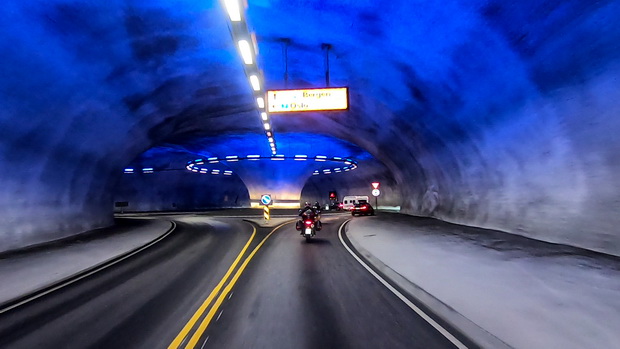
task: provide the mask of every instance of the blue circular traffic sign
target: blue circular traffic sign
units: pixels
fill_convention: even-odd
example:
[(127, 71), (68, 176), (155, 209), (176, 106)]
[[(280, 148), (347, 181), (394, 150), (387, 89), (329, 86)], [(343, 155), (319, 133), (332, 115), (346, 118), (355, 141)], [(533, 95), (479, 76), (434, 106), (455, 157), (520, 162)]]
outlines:
[(272, 199), (270, 194), (263, 194), (261, 197), (261, 204), (264, 205), (270, 205), (272, 203)]

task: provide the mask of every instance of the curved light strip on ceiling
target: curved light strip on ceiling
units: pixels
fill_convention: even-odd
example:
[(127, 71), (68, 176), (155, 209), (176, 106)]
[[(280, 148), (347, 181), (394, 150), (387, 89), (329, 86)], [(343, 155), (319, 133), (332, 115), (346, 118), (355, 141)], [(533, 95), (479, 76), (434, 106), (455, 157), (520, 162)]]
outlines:
[[(244, 156), (232, 155), (221, 157), (211, 157), (204, 159), (196, 159), (187, 162), (186, 169), (194, 173), (211, 174), (219, 174), (223, 171), (202, 167), (205, 165), (223, 162), (252, 161), (266, 160), (279, 161), (284, 161), (288, 160), (297, 161), (336, 162), (340, 165), (329, 168), (314, 171), (313, 175), (338, 173), (351, 171), (357, 169), (358, 165), (358, 161), (345, 157), (330, 157), (321, 155), (311, 156), (300, 154), (295, 156), (275, 155), (271, 156), (249, 155)], [(232, 174), (232, 171), (227, 170), (222, 172), (226, 175)]]

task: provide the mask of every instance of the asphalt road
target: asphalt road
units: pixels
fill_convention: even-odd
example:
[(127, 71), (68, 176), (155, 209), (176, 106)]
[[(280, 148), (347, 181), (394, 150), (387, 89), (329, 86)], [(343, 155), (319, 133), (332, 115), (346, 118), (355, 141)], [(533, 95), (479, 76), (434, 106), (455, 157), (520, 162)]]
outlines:
[(181, 325), (219, 281), (253, 232), (249, 223), (236, 220), (225, 223), (203, 217), (177, 217), (177, 230), (165, 240), (140, 254), (95, 275), (0, 316), (0, 348), (166, 348), (177, 333)]
[[(139, 255), (70, 286), (5, 314), (0, 317), (0, 348), (167, 348), (173, 343), (172, 347), (221, 348), (455, 348), (450, 342), (409, 308), (363, 268), (345, 249), (338, 238), (338, 227), (347, 218), (341, 215), (325, 219), (324, 228), (310, 244), (295, 231), (293, 224), (285, 224), (275, 231), (271, 228), (258, 228), (255, 236), (251, 225), (236, 218), (211, 218), (201, 217), (174, 217), (179, 227), (169, 238)], [(194, 314), (197, 322), (188, 327), (188, 334), (178, 335)], [(203, 310), (199, 309), (211, 295), (215, 297)], [(230, 274), (226, 281), (218, 286), (229, 269)], [(239, 254), (247, 244), (246, 254)], [(216, 294), (214, 288), (224, 293)]]
[(309, 244), (299, 235), (292, 224), (285, 226), (270, 238), (236, 285), (231, 299), (221, 306), (221, 317), (212, 324), (201, 338), (204, 348), (455, 348), (452, 344), (404, 304), (363, 268), (344, 248), (338, 238), (338, 228), (345, 218), (325, 219), (323, 230)]

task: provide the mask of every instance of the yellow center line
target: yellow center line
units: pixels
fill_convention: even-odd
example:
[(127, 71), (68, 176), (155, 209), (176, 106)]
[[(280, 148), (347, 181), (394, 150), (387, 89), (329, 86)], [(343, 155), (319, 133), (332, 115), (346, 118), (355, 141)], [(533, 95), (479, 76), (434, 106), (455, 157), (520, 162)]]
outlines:
[(232, 289), (243, 272), (253, 257), (271, 235), (280, 228), (291, 222), (287, 222), (278, 226), (271, 231), (255, 248), (240, 267), (212, 307), (207, 315), (203, 320), (198, 328), (191, 338), (185, 349), (194, 349), (199, 340), (207, 328), (223, 302)]
[(257, 232), (256, 227), (253, 226), (253, 232), (250, 238), (224, 276), (206, 299), (183, 328), (181, 331), (168, 347), (168, 349), (178, 349), (185, 338), (208, 307), (220, 290), (243, 256), (253, 240)]

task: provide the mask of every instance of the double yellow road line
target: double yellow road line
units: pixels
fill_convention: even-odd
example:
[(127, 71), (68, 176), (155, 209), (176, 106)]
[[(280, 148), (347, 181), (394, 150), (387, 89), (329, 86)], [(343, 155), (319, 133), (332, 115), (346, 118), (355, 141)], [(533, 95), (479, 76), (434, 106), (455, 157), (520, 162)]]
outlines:
[(185, 349), (194, 349), (222, 304), (253, 257), (271, 235), (276, 231), (287, 223), (283, 223), (272, 230), (253, 250), (245, 259), (221, 293), (220, 291), (235, 269), (250, 246), (256, 235), (257, 230), (253, 226), (253, 233), (237, 257), (224, 276), (179, 333), (168, 347), (168, 349), (176, 349), (180, 348), (185, 339), (208, 308), (219, 293), (217, 299), (194, 333), (185, 347)]

